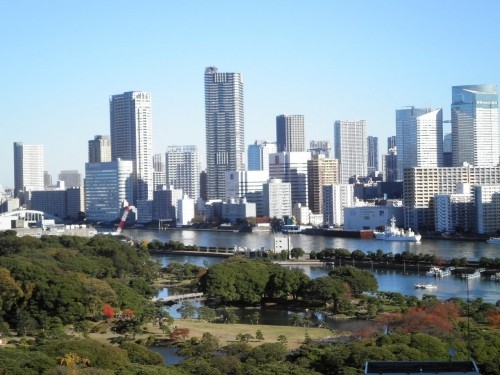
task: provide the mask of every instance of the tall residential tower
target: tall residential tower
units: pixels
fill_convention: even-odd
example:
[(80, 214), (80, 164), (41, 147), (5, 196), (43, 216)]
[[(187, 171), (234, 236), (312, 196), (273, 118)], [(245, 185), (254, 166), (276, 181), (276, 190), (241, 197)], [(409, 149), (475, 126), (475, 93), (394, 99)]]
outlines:
[(205, 83), (205, 108), (206, 130), (206, 154), (207, 176), (207, 199), (225, 199), (225, 172), (230, 171), (241, 171), (245, 169), (244, 157), (245, 153), (244, 136), (243, 82), (242, 74), (238, 73), (219, 73), (216, 67), (208, 67), (205, 71), (204, 79)]
[(153, 199), (152, 130), (151, 103), (151, 94), (147, 92), (138, 92), (134, 91), (111, 96), (110, 99), (110, 116), (111, 154), (112, 160), (122, 159), (123, 160), (132, 160), (134, 171), (134, 194), (135, 200), (149, 200)]
[(365, 120), (358, 121), (335, 121), (334, 126), (334, 148), (335, 158), (339, 160), (340, 164), (340, 183), (347, 184), (352, 176), (367, 176), (368, 157), (367, 134), (367, 125)]
[(283, 114), (276, 117), (276, 136), (278, 152), (302, 152), (306, 151), (305, 146), (304, 117), (303, 115), (283, 115)]

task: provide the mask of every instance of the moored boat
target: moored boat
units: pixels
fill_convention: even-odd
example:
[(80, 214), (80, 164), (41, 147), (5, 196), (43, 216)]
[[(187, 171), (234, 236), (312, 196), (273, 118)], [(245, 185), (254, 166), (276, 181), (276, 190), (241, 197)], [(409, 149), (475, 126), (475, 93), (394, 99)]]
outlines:
[(500, 244), (500, 237), (490, 237), (486, 242), (490, 244), (498, 244), (496, 245)]
[(420, 242), (421, 238), (421, 235), (412, 231), (411, 227), (406, 231), (403, 229), (396, 227), (396, 220), (394, 216), (391, 219), (391, 226), (386, 226), (384, 232), (376, 231), (374, 232), (375, 238), (379, 240), (392, 241), (403, 241), (416, 242)]
[(434, 266), (432, 267), (431, 267), (429, 271), (426, 272), (426, 276), (435, 277), (441, 277), (450, 276), (452, 271), (456, 268), (452, 267), (448, 267), (444, 269)]
[(420, 289), (437, 289), (437, 286), (433, 284), (415, 284), (415, 288)]

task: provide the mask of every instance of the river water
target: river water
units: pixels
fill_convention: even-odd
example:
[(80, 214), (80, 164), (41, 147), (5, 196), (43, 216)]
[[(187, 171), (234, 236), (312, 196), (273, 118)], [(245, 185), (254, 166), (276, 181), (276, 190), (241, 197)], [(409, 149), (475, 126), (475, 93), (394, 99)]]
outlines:
[[(483, 256), (490, 258), (500, 257), (500, 246), (488, 244), (484, 242), (474, 242), (439, 240), (424, 240), (420, 243), (399, 242), (338, 238), (295, 234), (291, 236), (292, 247), (301, 247), (307, 252), (314, 250), (319, 251), (327, 247), (336, 248), (345, 248), (351, 251), (358, 249), (364, 252), (382, 250), (386, 252), (399, 253), (405, 251), (434, 255), (439, 258), (447, 259), (464, 257), (471, 260), (477, 260)], [(438, 279), (424, 276), (428, 268), (423, 268), (417, 273), (381, 270), (373, 271), (381, 291), (399, 292), (404, 295), (413, 295), (420, 298), (425, 294), (432, 294), (443, 300), (453, 297), (459, 297), (466, 301), (468, 288), (470, 299), (481, 298), (486, 302), (493, 303), (500, 299), (500, 283), (482, 279), (472, 279), (467, 281), (451, 276)], [(254, 249), (263, 248), (268, 249), (273, 247), (274, 235), (266, 232), (250, 233), (221, 232), (209, 231), (157, 230), (127, 229), (124, 234), (137, 240), (146, 240), (150, 241), (156, 239), (162, 242), (177, 241), (191, 245), (229, 247), (239, 246)], [(179, 256), (164, 255), (156, 257), (159, 262), (165, 265), (172, 261), (183, 263), (192, 263), (201, 266), (210, 265), (224, 260), (220, 258), (201, 256)], [(328, 274), (329, 269), (321, 267), (305, 266), (295, 266), (311, 278), (321, 277)], [(438, 287), (433, 290), (415, 289), (414, 284), (434, 284)], [(161, 293), (168, 293), (167, 289)]]
[[(317, 235), (290, 234), (291, 247), (300, 247), (307, 253), (312, 250), (319, 251), (325, 248), (345, 248), (351, 251), (359, 249), (366, 253), (370, 251), (374, 252), (380, 249), (385, 253), (400, 253), (404, 251), (434, 255), (439, 258), (445, 259), (460, 258), (464, 257), (470, 260), (478, 260), (482, 257), (495, 258), (500, 256), (500, 245), (495, 245), (484, 242), (451, 241), (447, 240), (424, 240), (420, 243), (389, 241), (383, 241), (372, 239), (357, 239), (328, 237)], [(190, 245), (228, 247), (226, 248), (243, 247), (251, 249), (272, 249), (274, 245), (274, 237), (284, 235), (265, 232), (246, 233), (213, 231), (162, 230), (127, 229), (122, 233), (134, 239), (150, 241), (156, 239), (162, 242), (177, 241)]]

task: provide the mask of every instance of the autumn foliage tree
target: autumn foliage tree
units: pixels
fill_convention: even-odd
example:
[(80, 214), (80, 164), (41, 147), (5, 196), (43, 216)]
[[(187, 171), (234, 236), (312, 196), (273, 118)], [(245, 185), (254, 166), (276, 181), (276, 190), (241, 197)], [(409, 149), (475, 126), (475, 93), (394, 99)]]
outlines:
[(454, 302), (444, 302), (436, 301), (431, 304), (421, 307), (410, 307), (403, 315), (399, 325), (398, 330), (403, 333), (416, 333), (421, 332), (436, 335), (443, 335), (449, 333), (453, 330), (453, 323), (456, 322), (459, 316), (459, 308)]
[(108, 304), (106, 304), (103, 306), (102, 313), (107, 319), (110, 319), (114, 317), (115, 315), (114, 310), (112, 306)]

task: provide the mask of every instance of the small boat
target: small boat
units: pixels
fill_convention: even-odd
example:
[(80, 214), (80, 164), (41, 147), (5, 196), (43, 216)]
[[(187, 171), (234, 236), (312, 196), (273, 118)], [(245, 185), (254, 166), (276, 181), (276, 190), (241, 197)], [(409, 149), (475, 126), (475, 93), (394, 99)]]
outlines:
[(396, 227), (396, 220), (394, 216), (391, 219), (391, 226), (386, 226), (383, 232), (378, 231), (374, 231), (375, 238), (378, 240), (393, 241), (403, 241), (416, 242), (420, 242), (421, 238), (421, 235), (412, 231), (411, 227), (406, 231), (402, 229)]
[(420, 289), (436, 289), (437, 287), (436, 285), (432, 284), (414, 284), (415, 288)]
[(500, 244), (500, 237), (490, 237), (486, 242), (489, 244)]
[(462, 279), (471, 279), (480, 278), (482, 270), (483, 271), (485, 270), (483, 269), (479, 269), (472, 273), (462, 273), (461, 276)]
[(450, 276), (452, 271), (453, 270), (456, 268), (452, 267), (448, 267), (444, 269), (442, 269), (438, 267), (432, 266), (429, 271), (426, 272), (426, 276), (435, 277), (441, 277)]

